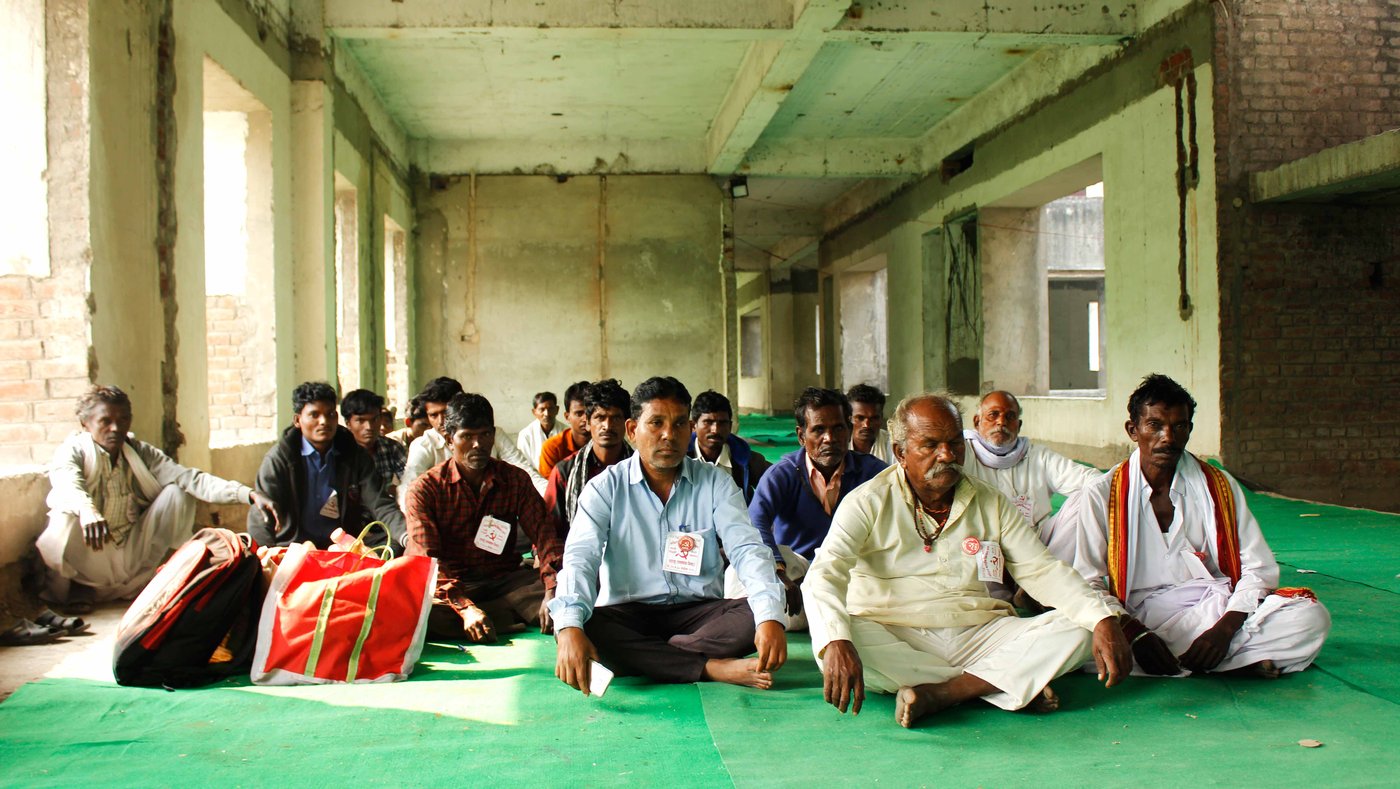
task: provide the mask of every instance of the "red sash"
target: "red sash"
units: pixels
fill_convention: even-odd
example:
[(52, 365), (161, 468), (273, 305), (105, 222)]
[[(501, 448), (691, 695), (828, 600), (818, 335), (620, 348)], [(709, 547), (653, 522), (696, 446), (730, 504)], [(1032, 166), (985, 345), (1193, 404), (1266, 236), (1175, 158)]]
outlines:
[[(1129, 460), (1117, 466), (1112, 473), (1107, 506), (1108, 524), (1107, 567), (1111, 592), (1122, 601), (1127, 600), (1128, 537), (1129, 517), (1128, 508)], [(1205, 476), (1214, 507), (1218, 566), (1230, 578), (1232, 589), (1239, 582), (1241, 571), (1236, 505), (1232, 488), (1223, 472), (1196, 457)]]

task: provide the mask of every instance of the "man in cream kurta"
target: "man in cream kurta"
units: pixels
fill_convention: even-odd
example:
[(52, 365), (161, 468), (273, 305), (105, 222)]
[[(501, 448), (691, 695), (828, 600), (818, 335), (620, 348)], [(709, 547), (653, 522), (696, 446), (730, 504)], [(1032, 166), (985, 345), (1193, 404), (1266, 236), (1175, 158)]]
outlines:
[(967, 453), (965, 471), (968, 476), (988, 482), (1007, 496), (1026, 519), (1037, 528), (1041, 539), (1056, 557), (1070, 563), (1074, 559), (1075, 539), (1073, 524), (1061, 529), (1062, 517), (1051, 514), (1051, 494), (1070, 496), (1100, 478), (1103, 472), (1079, 464), (1048, 448), (1035, 443), (1019, 435), (1023, 424), (1020, 403), (1016, 397), (1005, 391), (993, 391), (983, 397), (973, 418), (973, 429), (964, 431), (968, 445), (973, 451)]
[(80, 607), (88, 602), (131, 598), (143, 588), (169, 550), (189, 538), (193, 530), (196, 499), (217, 504), (251, 503), (276, 519), (272, 502), (247, 486), (179, 465), (158, 449), (129, 435), (132, 408), (128, 396), (116, 387), (93, 387), (78, 402), (78, 416), (85, 430), (70, 435), (57, 450), (50, 466), (49, 521), (36, 546), (48, 570), (44, 597), (58, 603), (72, 602)]
[[(1185, 450), (1196, 405), (1187, 392), (1167, 376), (1149, 376), (1130, 398), (1128, 434), (1139, 445), (1129, 459), (1066, 503), (1062, 511), (1076, 519), (1078, 539), (1075, 566), (1116, 612), (1132, 615), (1125, 626), (1132, 639), (1139, 673), (1170, 675), (1187, 672), (1246, 670), (1266, 678), (1304, 669), (1317, 657), (1330, 628), (1330, 614), (1309, 590), (1278, 589), (1279, 568), (1237, 482), (1222, 470), (1205, 468), (1198, 458)], [(1121, 545), (1110, 546), (1110, 533), (1120, 519)], [(1221, 540), (1221, 525), (1233, 521), (1233, 535)], [(1217, 496), (1233, 517), (1217, 517)], [(1119, 557), (1118, 571), (1110, 573), (1113, 553)], [(1212, 495), (1212, 477), (1220, 483)]]
[[(1054, 558), (1008, 500), (988, 485), (961, 475), (964, 452), (961, 421), (955, 405), (940, 396), (920, 395), (901, 402), (890, 422), (897, 462), (844, 499), (809, 571), (804, 589), (814, 650), (823, 669), (827, 700), (843, 711), (850, 693), (858, 710), (865, 682), (883, 692), (898, 692), (896, 718), (909, 727), (922, 715), (979, 696), (1004, 709), (1052, 709), (1059, 703), (1047, 683), (1082, 664), (1092, 654), (1111, 686), (1128, 667), (1128, 646), (1110, 609), (1067, 564)], [(1033, 593), (1058, 610), (1030, 619), (1018, 619), (1010, 605), (989, 596), (985, 582), (999, 579), (1007, 569)]]

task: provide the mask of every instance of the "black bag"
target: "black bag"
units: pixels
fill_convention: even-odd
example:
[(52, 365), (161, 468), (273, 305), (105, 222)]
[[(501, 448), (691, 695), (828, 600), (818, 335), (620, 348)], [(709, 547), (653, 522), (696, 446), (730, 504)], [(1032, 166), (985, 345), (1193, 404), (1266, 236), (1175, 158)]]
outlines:
[(240, 671), (247, 671), (251, 665), (262, 598), (262, 571), (252, 538), (219, 528), (202, 528), (163, 565), (127, 611), (118, 627), (112, 670), (118, 684), (172, 689), (207, 685)]

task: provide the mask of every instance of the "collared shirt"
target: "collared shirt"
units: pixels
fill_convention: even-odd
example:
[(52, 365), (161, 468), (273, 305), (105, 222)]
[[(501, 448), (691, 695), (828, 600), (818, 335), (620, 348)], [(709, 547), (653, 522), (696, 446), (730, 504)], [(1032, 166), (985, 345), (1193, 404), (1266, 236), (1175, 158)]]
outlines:
[[(336, 451), (333, 446), (323, 454), (318, 452), (303, 435), (301, 441), (306, 479), (306, 495), (302, 503), (303, 529), (307, 534), (328, 537), (339, 525), (339, 519), (322, 516), (321, 511), (334, 491)], [(337, 501), (337, 507), (344, 507), (346, 503)]]
[(1019, 463), (1004, 469), (996, 469), (984, 466), (970, 446), (967, 452), (964, 468), (967, 475), (990, 483), (1015, 503), (1037, 526), (1051, 515), (1051, 497), (1054, 492), (1068, 496), (1097, 481), (1103, 474), (1099, 470), (1079, 464), (1070, 459), (1036, 443), (1031, 443), (1026, 455)]
[[(430, 429), (413, 442), (410, 446), (397, 498), (401, 510), (406, 508), (407, 490), (417, 478), (431, 468), (441, 463), (449, 457), (451, 453), (448, 441), (439, 431)], [(508, 440), (503, 430), (496, 426), (491, 454), (492, 458), (502, 460), (527, 472), (538, 494), (542, 496), (546, 485), (545, 479), (539, 476), (533, 466)]]
[(712, 462), (705, 458), (703, 453), (696, 449), (696, 459), (711, 465), (732, 471), (732, 458), (727, 441), (722, 447), (721, 451), (715, 461)]
[(977, 626), (1002, 616), (1016, 616), (1010, 604), (991, 597), (984, 582), (978, 578), (978, 557), (968, 550), (988, 542), (998, 543), (1006, 570), (1038, 600), (1056, 608), (1081, 627), (1090, 629), (1113, 612), (1072, 568), (1050, 554), (1036, 532), (1007, 499), (987, 483), (964, 477), (958, 482), (947, 524), (928, 552), (915, 524), (915, 498), (900, 466), (891, 466), (850, 493), (842, 502), (802, 584), (815, 648), (818, 654), (831, 640), (850, 640), (850, 618), (859, 617), (889, 625), (922, 628)]
[(385, 489), (389, 490), (400, 482), (406, 465), (407, 451), (402, 444), (386, 437), (376, 437), (375, 448), (371, 455), (374, 460), (376, 470)]
[(580, 444), (575, 444), (572, 428), (564, 430), (559, 434), (545, 441), (541, 448), (538, 464), (538, 471), (540, 475), (547, 478), (555, 465), (581, 448)]
[(107, 524), (113, 540), (118, 545), (124, 544), (139, 516), (139, 510), (134, 498), (130, 466), (122, 462), (120, 452), (114, 462), (106, 451), (98, 451), (101, 501), (97, 503)]
[[(585, 487), (570, 529), (558, 590), (549, 607), (557, 629), (583, 626), (596, 607), (633, 602), (660, 605), (722, 598), (724, 566), (718, 550), (722, 544), (747, 591), (756, 623), (772, 620), (786, 626), (783, 592), (774, 572), (772, 556), (749, 521), (741, 492), (726, 472), (686, 457), (665, 505), (648, 486), (638, 453), (608, 468)], [(689, 532), (704, 540), (700, 574), (692, 576), (661, 570), (668, 532)]]
[(844, 460), (831, 475), (829, 480), (825, 478), (821, 472), (812, 462), (810, 456), (804, 454), (806, 472), (808, 480), (813, 492), (827, 514), (832, 515), (840, 498), (842, 476), (846, 465)]
[(556, 419), (551, 430), (547, 434), (538, 420), (533, 420), (517, 434), (516, 447), (525, 458), (538, 470), (541, 453), (544, 443), (549, 439), (570, 428), (561, 420)]
[[(424, 473), (408, 493), (406, 510), (407, 532), (407, 555), (425, 555), (439, 559), (438, 598), (447, 601), (460, 610), (473, 604), (461, 589), (461, 583), (502, 579), (519, 568), (523, 551), (532, 544), (539, 560), (539, 573), (546, 588), (553, 588), (563, 548), (546, 516), (543, 504), (526, 473), (503, 461), (491, 458), (484, 482), (480, 489), (466, 480), (456, 462), (450, 458)], [(506, 548), (498, 555), (474, 545), (482, 521), (487, 515), (511, 525)]]
[[(891, 437), (886, 429), (880, 429), (868, 453), (881, 460), (887, 465), (894, 465)], [(848, 449), (856, 451), (853, 438), (848, 445)]]

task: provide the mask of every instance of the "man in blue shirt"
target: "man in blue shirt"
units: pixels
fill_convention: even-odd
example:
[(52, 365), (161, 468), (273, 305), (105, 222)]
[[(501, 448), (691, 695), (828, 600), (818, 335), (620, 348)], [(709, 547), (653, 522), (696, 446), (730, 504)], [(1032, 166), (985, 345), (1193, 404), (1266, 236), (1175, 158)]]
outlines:
[[(836, 390), (808, 387), (793, 404), (797, 435), (803, 447), (782, 457), (761, 478), (749, 508), (750, 519), (771, 551), (777, 574), (787, 593), (789, 614), (796, 618), (802, 609), (800, 582), (817, 549), (828, 533), (836, 506), (853, 490), (886, 468), (887, 464), (872, 455), (850, 450), (853, 408), (847, 397)], [(726, 595), (736, 596), (745, 592), (737, 577), (727, 578)], [(805, 628), (805, 619), (796, 619), (791, 629)]]
[[(724, 471), (685, 456), (691, 428), (689, 391), (673, 377), (653, 377), (634, 389), (626, 432), (637, 453), (603, 471), (585, 487), (571, 525), (555, 599), (548, 605), (556, 628), (558, 647), (556, 675), (567, 684), (589, 694), (591, 660), (601, 660), (619, 674), (640, 674), (659, 682), (719, 681), (758, 688), (771, 687), (773, 673), (787, 660), (782, 588), (774, 575), (771, 555), (748, 520), (741, 492)], [(747, 601), (722, 598), (723, 548), (750, 593)], [(757, 658), (742, 659), (757, 647)]]

